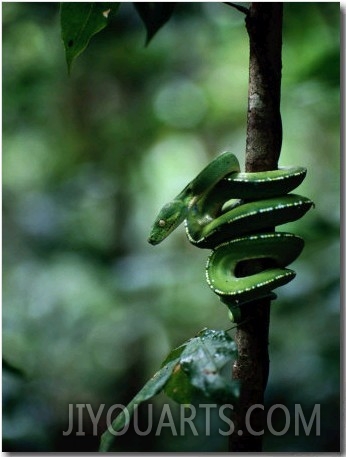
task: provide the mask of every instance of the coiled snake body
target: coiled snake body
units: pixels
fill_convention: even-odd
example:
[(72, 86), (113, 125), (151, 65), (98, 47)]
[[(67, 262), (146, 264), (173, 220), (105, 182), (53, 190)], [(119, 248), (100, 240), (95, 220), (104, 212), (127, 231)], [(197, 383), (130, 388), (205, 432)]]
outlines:
[[(274, 227), (301, 218), (313, 205), (312, 201), (302, 196), (288, 193), (300, 185), (306, 174), (306, 169), (301, 167), (280, 168), (279, 170), (253, 173), (242, 173), (236, 155), (226, 151), (211, 162), (170, 202), (161, 209), (152, 227), (148, 242), (154, 245), (162, 241), (184, 221), (188, 239), (194, 245), (201, 248), (209, 248), (213, 250), (207, 261), (206, 273), (208, 285), (232, 310), (244, 303), (271, 294), (272, 290), (289, 282), (295, 277), (295, 271), (285, 268), (300, 255), (304, 245), (303, 239), (293, 234), (282, 232), (274, 232)], [(238, 271), (241, 263), (253, 259), (267, 259), (267, 264), (262, 271), (248, 276), (241, 276)]]

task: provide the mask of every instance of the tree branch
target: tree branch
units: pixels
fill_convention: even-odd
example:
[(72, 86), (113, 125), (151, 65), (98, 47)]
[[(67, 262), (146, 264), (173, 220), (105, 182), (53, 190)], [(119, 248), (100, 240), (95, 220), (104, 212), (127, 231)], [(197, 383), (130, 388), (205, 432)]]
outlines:
[(246, 19), (246, 25), (250, 40), (250, 69), (247, 132), (246, 157), (246, 171), (264, 171), (276, 169), (280, 153), (282, 140), (282, 128), (280, 110), (281, 75), (282, 21), (282, 3), (252, 3)]
[[(280, 109), (282, 29), (282, 3), (252, 3), (246, 17), (246, 25), (250, 41), (249, 85), (246, 154), (246, 172), (264, 171), (276, 169), (280, 153), (282, 138), (282, 131)], [(256, 407), (251, 414), (251, 430), (246, 423), (246, 415), (251, 407), (255, 405), (263, 405), (264, 395), (269, 373), (269, 364), (268, 341), (270, 314), (270, 299), (264, 298), (242, 306), (242, 319), (246, 322), (237, 329), (236, 338), (238, 349), (238, 359), (233, 368), (233, 378), (241, 380), (241, 398), (234, 416), (235, 431), (230, 437), (229, 450), (235, 452), (239, 451), (258, 452), (262, 450), (262, 435), (253, 435), (250, 430), (262, 431), (265, 425), (265, 415), (263, 409)], [(263, 268), (260, 261), (247, 264), (246, 274), (252, 274)]]

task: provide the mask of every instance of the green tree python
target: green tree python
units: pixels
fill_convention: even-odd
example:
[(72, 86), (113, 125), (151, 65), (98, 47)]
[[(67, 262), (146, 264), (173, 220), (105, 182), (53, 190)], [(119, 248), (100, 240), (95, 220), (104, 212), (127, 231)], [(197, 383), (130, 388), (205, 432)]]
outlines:
[[(153, 245), (160, 243), (184, 221), (188, 239), (196, 247), (213, 249), (207, 261), (206, 275), (209, 286), (229, 308), (233, 314), (242, 304), (267, 296), (275, 296), (271, 291), (289, 282), (295, 277), (295, 271), (285, 268), (300, 255), (304, 245), (303, 239), (290, 233), (274, 231), (275, 226), (299, 219), (313, 206), (313, 202), (307, 198), (290, 192), (301, 184), (306, 175), (306, 169), (302, 167), (286, 167), (271, 171), (251, 173), (242, 173), (236, 155), (225, 151), (211, 162), (171, 201), (163, 206), (153, 224), (148, 241)], [(262, 270), (247, 276), (239, 273), (243, 262), (261, 258)]]

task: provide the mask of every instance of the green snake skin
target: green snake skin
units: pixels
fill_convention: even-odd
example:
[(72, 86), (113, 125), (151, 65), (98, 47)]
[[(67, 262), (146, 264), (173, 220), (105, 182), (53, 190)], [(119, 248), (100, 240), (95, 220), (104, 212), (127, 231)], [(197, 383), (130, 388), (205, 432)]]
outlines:
[[(232, 311), (244, 303), (266, 296), (272, 296), (272, 290), (289, 282), (295, 277), (295, 271), (285, 268), (300, 255), (305, 242), (299, 237), (289, 233), (273, 231), (276, 226), (299, 219), (313, 206), (313, 202), (307, 198), (290, 192), (300, 185), (306, 175), (306, 169), (301, 167), (280, 168), (279, 170), (253, 173), (242, 173), (236, 156), (229, 152), (225, 152), (208, 164), (176, 197), (161, 209), (152, 227), (148, 242), (155, 245), (162, 241), (184, 221), (188, 239), (196, 247), (213, 249), (207, 261), (206, 273), (207, 281), (210, 287)], [(249, 276), (239, 275), (239, 267), (243, 262), (257, 259), (265, 259), (263, 270)]]

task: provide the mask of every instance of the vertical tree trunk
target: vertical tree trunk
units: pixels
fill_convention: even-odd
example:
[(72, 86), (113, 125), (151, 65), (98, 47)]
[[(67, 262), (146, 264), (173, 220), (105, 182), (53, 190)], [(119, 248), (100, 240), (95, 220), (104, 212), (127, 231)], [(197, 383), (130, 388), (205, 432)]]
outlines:
[[(276, 169), (280, 153), (282, 138), (282, 131), (280, 109), (281, 71), (282, 28), (283, 3), (252, 3), (246, 17), (246, 25), (250, 41), (249, 87), (246, 154), (246, 172), (264, 171)], [(268, 338), (270, 314), (270, 299), (262, 299), (242, 307), (242, 320), (246, 321), (237, 330), (236, 337), (239, 357), (233, 368), (233, 377), (240, 380), (242, 385), (240, 401), (234, 416), (235, 431), (230, 437), (229, 451), (258, 452), (262, 450), (263, 431), (265, 427), (265, 414), (263, 408), (264, 393), (268, 379), (269, 369)], [(261, 267), (259, 260), (256, 265), (252, 264), (247, 267), (247, 274), (251, 274)]]

